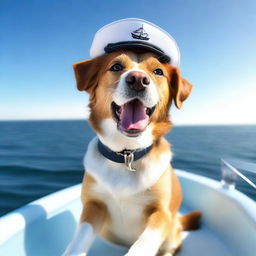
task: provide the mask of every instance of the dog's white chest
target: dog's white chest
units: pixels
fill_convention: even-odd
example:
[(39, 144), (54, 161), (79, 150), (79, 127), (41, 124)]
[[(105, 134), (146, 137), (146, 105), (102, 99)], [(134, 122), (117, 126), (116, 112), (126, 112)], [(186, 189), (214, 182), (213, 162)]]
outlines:
[(121, 243), (130, 244), (134, 243), (143, 230), (145, 222), (145, 208), (152, 202), (153, 198), (148, 194), (140, 193), (127, 197), (119, 197), (110, 193), (101, 186), (97, 184), (95, 184), (93, 191), (104, 201), (107, 206), (110, 219), (109, 228), (110, 231)]
[(114, 237), (118, 239), (120, 243), (124, 243), (128, 245), (134, 243), (145, 227), (145, 208), (150, 205), (154, 199), (151, 194), (146, 192), (149, 188), (155, 184), (169, 165), (171, 154), (169, 151), (164, 153), (158, 158), (154, 158), (147, 156), (133, 163), (133, 166), (138, 170), (134, 172), (128, 171), (124, 164), (122, 164), (113, 162), (107, 159), (100, 154), (97, 149), (97, 138), (95, 138), (90, 142), (84, 161), (85, 169), (96, 181), (92, 190), (93, 196), (97, 198), (107, 206), (110, 219), (109, 230)]
[(156, 160), (151, 159), (147, 156), (142, 159), (137, 161), (133, 163), (132, 167), (139, 170), (134, 172), (129, 171), (125, 165), (113, 162), (109, 160), (104, 157), (98, 152), (97, 145), (97, 138), (94, 138), (90, 143), (84, 159), (84, 163), (86, 171), (92, 175), (100, 185), (104, 187), (113, 194), (124, 197), (129, 197), (138, 193), (142, 192), (146, 190), (156, 183), (161, 176), (169, 165), (171, 157), (171, 153), (169, 151), (163, 154)]

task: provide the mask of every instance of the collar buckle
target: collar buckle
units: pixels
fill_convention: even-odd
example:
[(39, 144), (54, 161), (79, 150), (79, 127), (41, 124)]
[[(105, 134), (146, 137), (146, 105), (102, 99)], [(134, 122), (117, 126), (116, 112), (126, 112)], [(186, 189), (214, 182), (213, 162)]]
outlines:
[(152, 145), (146, 148), (134, 149), (124, 149), (123, 151), (119, 152), (117, 152), (113, 151), (106, 146), (99, 140), (98, 141), (98, 149), (101, 154), (106, 158), (111, 161), (118, 163), (120, 163), (125, 164), (126, 168), (130, 171), (134, 172), (137, 170), (132, 167), (133, 162), (138, 160), (145, 156), (151, 149), (152, 147)]

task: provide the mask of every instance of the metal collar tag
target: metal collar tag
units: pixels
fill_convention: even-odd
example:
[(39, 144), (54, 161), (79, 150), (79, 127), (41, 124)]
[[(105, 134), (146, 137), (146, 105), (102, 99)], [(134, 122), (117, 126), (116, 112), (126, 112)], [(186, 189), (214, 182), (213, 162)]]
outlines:
[(134, 160), (134, 151), (130, 150), (125, 150), (122, 152), (117, 152), (117, 154), (123, 156), (124, 158), (124, 162), (126, 166), (129, 171), (136, 171), (136, 169), (133, 169), (132, 166), (131, 166)]
[(133, 166), (131, 166), (134, 160), (134, 152), (132, 151), (127, 150), (125, 151), (124, 152), (124, 156), (125, 164), (129, 171), (135, 171), (137, 170), (131, 167)]

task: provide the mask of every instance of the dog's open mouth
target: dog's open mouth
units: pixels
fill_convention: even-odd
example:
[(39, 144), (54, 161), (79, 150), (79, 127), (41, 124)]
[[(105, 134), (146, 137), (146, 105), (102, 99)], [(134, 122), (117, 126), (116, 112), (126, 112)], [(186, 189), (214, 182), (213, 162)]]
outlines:
[(146, 129), (150, 121), (150, 118), (153, 113), (155, 109), (155, 106), (151, 108), (145, 106), (140, 100), (136, 99), (133, 100), (128, 102), (123, 105), (120, 106), (113, 102), (111, 104), (112, 113), (113, 117), (117, 123), (117, 126), (120, 131), (125, 134), (125, 135), (134, 137), (137, 136)]

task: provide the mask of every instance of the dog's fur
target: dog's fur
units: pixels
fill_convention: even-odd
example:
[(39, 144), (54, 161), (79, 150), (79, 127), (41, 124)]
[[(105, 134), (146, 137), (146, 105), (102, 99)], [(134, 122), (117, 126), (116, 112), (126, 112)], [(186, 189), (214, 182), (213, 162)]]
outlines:
[[(83, 209), (78, 229), (74, 239), (66, 250), (64, 256), (86, 255), (96, 234), (112, 242), (131, 247), (125, 256), (136, 256), (173, 255), (182, 245), (181, 230), (197, 228), (200, 212), (195, 212), (181, 217), (177, 215), (182, 199), (182, 194), (179, 182), (170, 164), (172, 156), (169, 143), (163, 137), (171, 128), (171, 123), (169, 119), (169, 109), (173, 101), (177, 108), (181, 108), (183, 102), (190, 94), (192, 86), (189, 82), (182, 78), (178, 69), (166, 63), (160, 63), (153, 53), (138, 53), (126, 51), (121, 51), (108, 54), (89, 60), (74, 64), (74, 68), (78, 89), (90, 93), (90, 114), (89, 121), (98, 136), (90, 142), (84, 160), (86, 171), (83, 181), (82, 190), (82, 197)], [(130, 136), (119, 129), (110, 107), (113, 101), (120, 106), (135, 98), (139, 99), (147, 107), (155, 106), (155, 110), (151, 116), (147, 127), (137, 134)], [(133, 173), (123, 164), (112, 162), (100, 154), (97, 148), (97, 138), (109, 148), (117, 152), (127, 149), (134, 149), (143, 148), (153, 145), (149, 153), (131, 165), (137, 170)], [(150, 81), (143, 93), (134, 91), (131, 99), (126, 77), (134, 71), (147, 76)], [(110, 68), (117, 63), (121, 64), (123, 69), (119, 71), (114, 71)], [(155, 69), (161, 69), (164, 74), (155, 74)]]

